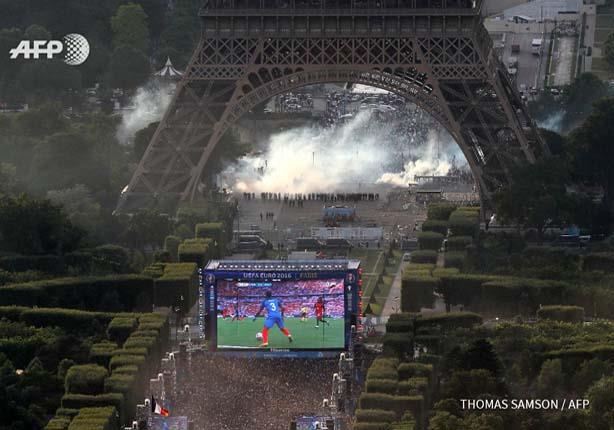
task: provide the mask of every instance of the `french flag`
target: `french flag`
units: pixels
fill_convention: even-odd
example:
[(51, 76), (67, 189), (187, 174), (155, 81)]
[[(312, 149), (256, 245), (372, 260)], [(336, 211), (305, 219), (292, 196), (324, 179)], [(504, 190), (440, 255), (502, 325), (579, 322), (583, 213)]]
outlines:
[(168, 417), (170, 414), (169, 410), (163, 407), (159, 404), (157, 403), (155, 399), (152, 394), (151, 401), (151, 412), (165, 417)]

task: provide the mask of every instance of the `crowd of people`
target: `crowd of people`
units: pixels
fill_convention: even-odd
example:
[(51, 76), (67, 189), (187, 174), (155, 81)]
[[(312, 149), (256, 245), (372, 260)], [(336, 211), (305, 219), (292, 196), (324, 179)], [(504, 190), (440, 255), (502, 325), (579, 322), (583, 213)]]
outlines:
[(323, 398), (330, 396), (332, 376), (338, 366), (338, 359), (266, 359), (232, 358), (213, 354), (205, 355), (194, 355), (191, 364), (192, 372), (181, 392), (179, 400), (173, 413), (177, 415), (187, 415), (195, 424), (195, 430), (215, 429), (220, 430), (279, 430), (288, 429), (292, 419), (303, 414), (319, 413)]
[(242, 319), (248, 317), (253, 317), (259, 310), (266, 291), (271, 291), (273, 297), (280, 299), (285, 309), (285, 316), (300, 317), (302, 308), (307, 307), (309, 316), (313, 316), (315, 303), (321, 297), (325, 304), (325, 315), (334, 318), (343, 318), (345, 314), (342, 280), (311, 280), (309, 281), (285, 281), (272, 283), (264, 287), (253, 288), (239, 286), (235, 281), (221, 281), (218, 285), (218, 317)]
[[(302, 207), (303, 202), (309, 201), (332, 202), (347, 202), (370, 201), (376, 201), (380, 199), (379, 193), (291, 193), (269, 192), (260, 192), (260, 199), (264, 201), (269, 201), (282, 202), (287, 205)], [(243, 200), (256, 200), (256, 195), (255, 193), (243, 192)]]

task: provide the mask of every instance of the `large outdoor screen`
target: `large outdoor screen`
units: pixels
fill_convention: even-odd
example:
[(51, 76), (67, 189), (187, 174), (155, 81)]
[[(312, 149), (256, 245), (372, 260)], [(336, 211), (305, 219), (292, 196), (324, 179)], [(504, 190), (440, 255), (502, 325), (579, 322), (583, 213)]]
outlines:
[(268, 281), (219, 280), (217, 287), (217, 347), (233, 349), (292, 349), (307, 350), (340, 349), (345, 348), (345, 322), (344, 281), (342, 277), (329, 279)]

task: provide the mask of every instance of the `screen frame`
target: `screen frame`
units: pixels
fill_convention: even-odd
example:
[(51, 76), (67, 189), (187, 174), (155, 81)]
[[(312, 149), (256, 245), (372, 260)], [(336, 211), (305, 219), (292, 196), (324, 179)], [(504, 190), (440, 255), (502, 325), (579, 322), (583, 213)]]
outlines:
[[(336, 353), (347, 350), (350, 344), (352, 316), (357, 311), (358, 293), (359, 288), (356, 281), (358, 277), (357, 270), (351, 269), (328, 271), (307, 271), (303, 270), (270, 272), (263, 271), (251, 272), (237, 272), (210, 270), (204, 269), (202, 273), (201, 290), (200, 289), (201, 298), (200, 303), (204, 305), (204, 310), (198, 311), (205, 316), (206, 338), (210, 351), (252, 354), (256, 353), (275, 354), (307, 354)], [(217, 313), (218, 305), (218, 283), (222, 281), (249, 282), (307, 281), (329, 279), (343, 280), (344, 319), (343, 346), (330, 348), (303, 348), (291, 346), (287, 348), (250, 348), (226, 346), (218, 347), (217, 327), (218, 317)]]

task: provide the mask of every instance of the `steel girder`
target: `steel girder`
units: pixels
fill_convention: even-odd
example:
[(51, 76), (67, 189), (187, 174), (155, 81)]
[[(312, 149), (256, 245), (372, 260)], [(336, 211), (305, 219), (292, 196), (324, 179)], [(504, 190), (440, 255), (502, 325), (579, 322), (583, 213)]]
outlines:
[(474, 174), (485, 204), (489, 203), (494, 191), (509, 184), (511, 166), (523, 162), (532, 162), (547, 151), (502, 65), (494, 55), (489, 36), (481, 23), (474, 29), (453, 34), (409, 35), (405, 37), (237, 37), (209, 37), (201, 40), (171, 103), (164, 116), (127, 188), (121, 195), (117, 210), (127, 212), (154, 205), (173, 205), (196, 197), (207, 162), (223, 134), (245, 113), (262, 102), (276, 95), (315, 83), (343, 82), (369, 85), (397, 93), (429, 112), (449, 131), (461, 148)]

